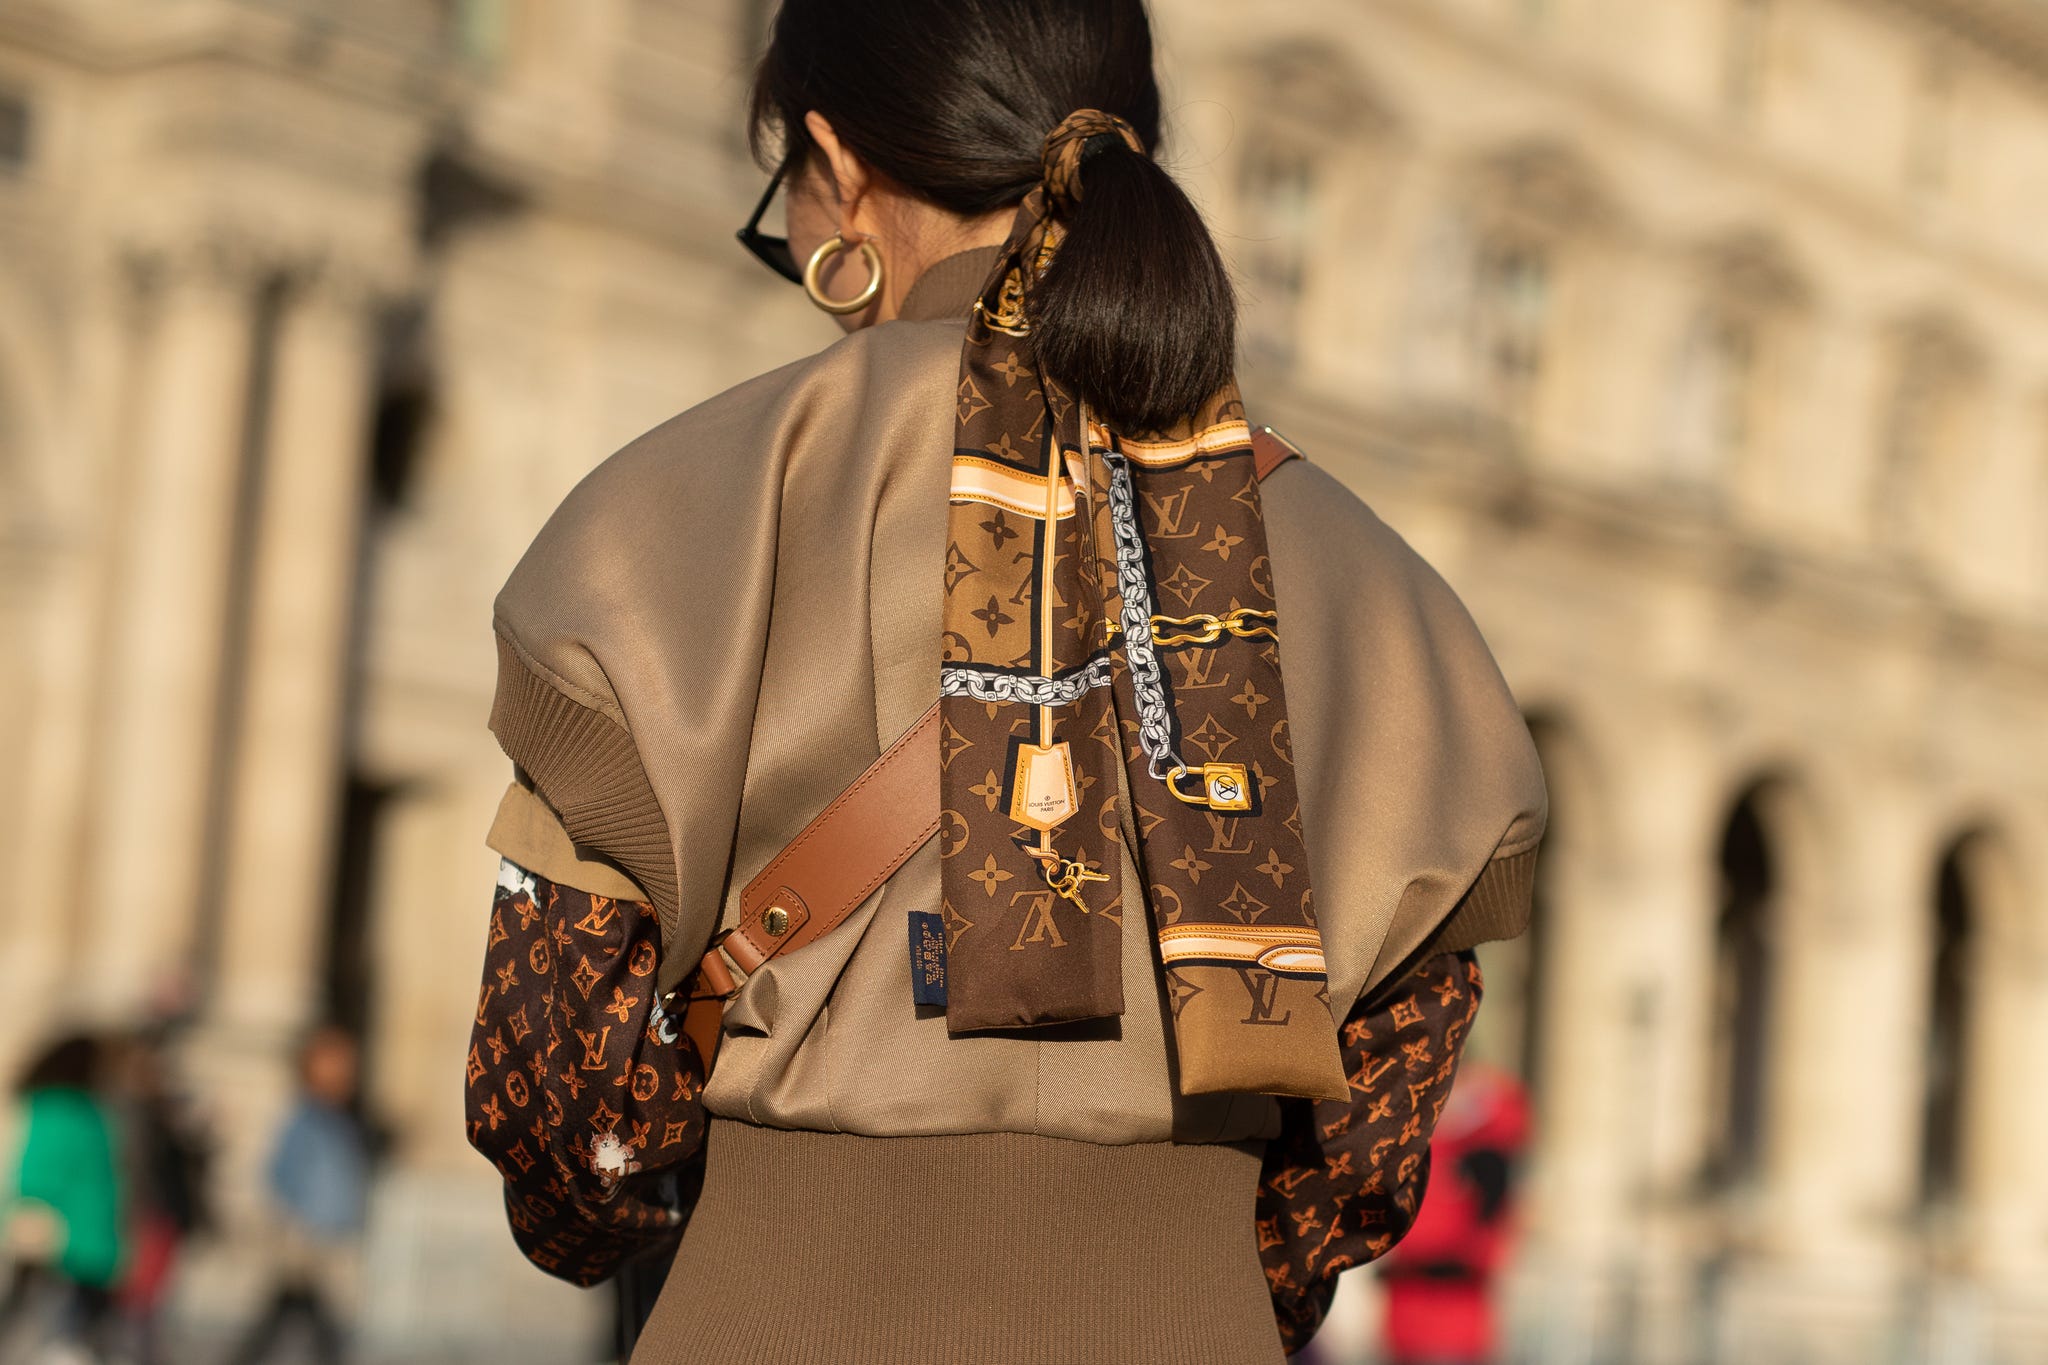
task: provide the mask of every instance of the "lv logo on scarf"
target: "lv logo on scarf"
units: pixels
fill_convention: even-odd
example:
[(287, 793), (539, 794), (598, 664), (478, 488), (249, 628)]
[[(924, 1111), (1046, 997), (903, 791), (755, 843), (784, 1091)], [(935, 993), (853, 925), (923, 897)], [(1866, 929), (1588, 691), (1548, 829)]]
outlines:
[[(1173, 1018), (1181, 1093), (1247, 1090), (1330, 1099), (1348, 1094), (1330, 1005), (1295, 792), (1277, 640), (1281, 624), (1271, 584), (1250, 436), (1233, 382), (1179, 430), (1135, 441), (1091, 421), (1074, 396), (1039, 372), (1021, 302), (1062, 235), (1040, 186), (1024, 200), (1007, 246), (970, 319), (962, 355), (950, 499), (941, 673), (942, 910), (947, 931), (947, 1017), (950, 1032), (1064, 1023), (1122, 1013), (1121, 941), (1126, 908), (1151, 915)], [(1143, 887), (1123, 886), (1117, 762), (1126, 764)]]

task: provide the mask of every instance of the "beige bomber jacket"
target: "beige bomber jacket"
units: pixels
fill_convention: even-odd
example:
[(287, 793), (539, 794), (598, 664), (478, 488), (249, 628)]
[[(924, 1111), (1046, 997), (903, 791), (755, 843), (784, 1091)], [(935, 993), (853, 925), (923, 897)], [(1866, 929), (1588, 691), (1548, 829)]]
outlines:
[[(603, 461), (565, 498), (512, 572), (494, 605), (500, 676), (489, 722), (515, 769), (487, 843), (512, 861), (566, 886), (653, 902), (663, 922), (662, 986), (682, 980), (719, 926), (734, 923), (741, 889), (783, 845), (936, 699), (950, 462), (963, 319), (993, 254), (974, 250), (935, 264), (912, 289), (899, 320), (866, 329), (681, 413)], [(1308, 451), (1261, 484), (1304, 833), (1338, 1020), (1404, 960), (1517, 934), (1525, 925), (1547, 798), (1527, 728), (1477, 628), (1443, 580)], [(938, 908), (939, 844), (930, 840), (834, 932), (761, 968), (734, 1001), (704, 1103), (712, 1114), (775, 1126), (882, 1136), (1007, 1131), (1116, 1143), (1269, 1138), (1278, 1128), (1277, 1102), (1263, 1095), (1177, 1095), (1168, 1014), (1148, 922), (1127, 915), (1122, 948), (1129, 1003), (1120, 1018), (1006, 1035), (949, 1036), (941, 1012), (912, 1006), (906, 911)], [(1260, 856), (1221, 830), (1200, 855), (1224, 875)], [(1175, 688), (1228, 686), (1228, 679), (1181, 674)]]

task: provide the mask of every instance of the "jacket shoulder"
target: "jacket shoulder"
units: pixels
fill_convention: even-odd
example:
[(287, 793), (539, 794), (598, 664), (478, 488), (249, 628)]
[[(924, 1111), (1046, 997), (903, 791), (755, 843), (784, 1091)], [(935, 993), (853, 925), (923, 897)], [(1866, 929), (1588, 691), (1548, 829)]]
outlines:
[(1403, 595), (1416, 595), (1457, 605), (1458, 614), (1470, 619), (1451, 587), (1434, 566), (1349, 485), (1305, 453), (1303, 457), (1284, 461), (1260, 484), (1260, 499), (1276, 557), (1299, 558), (1320, 564), (1319, 576), (1363, 573), (1376, 589), (1398, 588)]
[(549, 538), (576, 531), (613, 532), (676, 510), (661, 494), (702, 493), (705, 482), (744, 486), (749, 470), (761, 476), (779, 471), (791, 448), (815, 435), (817, 421), (837, 430), (851, 429), (877, 404), (900, 404), (921, 389), (952, 391), (962, 330), (957, 322), (916, 323), (896, 322), (851, 333), (817, 352), (745, 380), (664, 420), (607, 456), (582, 477), (548, 519), (535, 543), (541, 549)]
[(862, 428), (876, 407), (947, 404), (956, 379), (960, 323), (888, 323), (850, 334), (818, 352), (766, 372), (683, 410), (616, 449), (583, 475), (550, 513), (507, 577), (493, 604), (494, 628), (535, 651), (572, 627), (569, 615), (586, 620), (628, 614), (643, 586), (634, 569), (670, 559), (677, 541), (736, 541), (755, 531), (771, 537), (792, 460), (806, 447), (833, 444), (820, 436)]
[(1284, 609), (1290, 596), (1345, 643), (1322, 652), (1355, 672), (1354, 684), (1371, 677), (1375, 686), (1421, 694), (1447, 685), (1470, 701), (1509, 719), (1517, 750), (1528, 740), (1517, 705), (1476, 619), (1443, 574), (1349, 485), (1310, 459), (1289, 460), (1261, 486), (1269, 549)]

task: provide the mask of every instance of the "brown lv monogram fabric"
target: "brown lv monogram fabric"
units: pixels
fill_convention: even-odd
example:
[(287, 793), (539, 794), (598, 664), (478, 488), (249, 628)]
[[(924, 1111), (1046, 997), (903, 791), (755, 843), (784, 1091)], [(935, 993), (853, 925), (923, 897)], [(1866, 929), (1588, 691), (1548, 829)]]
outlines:
[(1429, 1142), (1449, 1094), (1462, 1047), (1480, 1003), (1483, 982), (1475, 954), (1465, 950), (1433, 956), (1353, 1010), (1340, 1031), (1349, 1092), (1347, 1100), (1282, 1101), (1283, 1133), (1268, 1143), (1256, 1204), (1257, 1238), (1283, 1343), (1291, 1353), (1311, 1340), (1330, 1306), (1340, 1272), (1380, 1257), (1405, 1235), (1418, 1213), (1429, 1175)]
[(648, 902), (610, 899), (550, 882), (504, 860), (493, 904), (485, 969), (466, 1067), (466, 1136), (504, 1176), (506, 1208), (516, 1243), (529, 1260), (552, 1275), (586, 1287), (608, 1277), (630, 1258), (678, 1239), (701, 1184), (706, 1115), (699, 1098), (705, 1074), (694, 1049), (653, 989), (661, 934), (655, 908)]
[[(1242, 1090), (1315, 1097), (1345, 1095), (1295, 793), (1272, 588), (1249, 430), (1233, 383), (1177, 429), (1138, 440), (1091, 420), (1075, 397), (1039, 371), (1028, 322), (1028, 294), (1061, 238), (1040, 187), (1024, 200), (1009, 243), (970, 317), (961, 363), (949, 518), (941, 679), (942, 895), (948, 942), (948, 1023), (951, 1031), (1047, 1024), (1122, 1012), (1119, 943), (1126, 906), (1149, 910), (1171, 997), (1182, 1093)], [(1118, 762), (1127, 764), (1143, 887), (1121, 886)]]

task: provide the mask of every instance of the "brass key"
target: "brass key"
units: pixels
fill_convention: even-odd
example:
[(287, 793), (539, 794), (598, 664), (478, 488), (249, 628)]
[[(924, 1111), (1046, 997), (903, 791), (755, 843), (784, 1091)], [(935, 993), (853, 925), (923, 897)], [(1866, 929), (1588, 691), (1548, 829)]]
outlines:
[[(1042, 873), (1048, 885), (1064, 898), (1075, 904), (1084, 913), (1091, 913), (1080, 892), (1081, 886), (1090, 881), (1109, 881), (1108, 874), (1090, 869), (1083, 863), (1056, 857), (1041, 864)], [(1055, 872), (1055, 863), (1060, 869)]]

